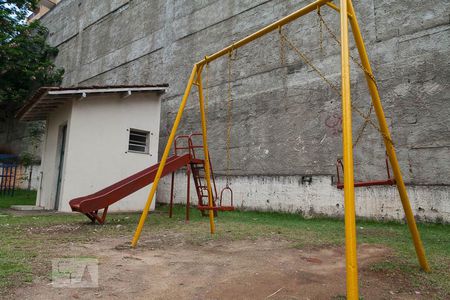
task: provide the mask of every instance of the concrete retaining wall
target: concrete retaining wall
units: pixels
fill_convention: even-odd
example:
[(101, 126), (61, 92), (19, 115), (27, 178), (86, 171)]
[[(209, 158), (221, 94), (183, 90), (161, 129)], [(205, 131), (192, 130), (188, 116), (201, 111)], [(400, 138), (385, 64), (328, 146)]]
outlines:
[[(165, 144), (192, 66), (198, 60), (313, 1), (263, 0), (242, 1), (134, 0), (100, 0), (94, 1), (64, 0), (42, 19), (51, 31), (49, 42), (61, 49), (56, 63), (67, 70), (63, 85), (132, 84), (166, 82), (171, 85), (163, 100), (160, 138), (160, 151)], [(450, 79), (450, 4), (448, 0), (412, 1), (354, 1), (380, 91), (404, 176), (413, 197), (420, 190), (420, 206), (430, 208), (422, 213), (429, 219), (441, 218), (448, 221), (448, 190), (450, 183)], [(261, 183), (261, 190), (266, 188), (257, 178), (271, 178), (276, 182), (306, 174), (319, 178), (333, 176), (336, 158), (341, 156), (341, 139), (340, 98), (292, 51), (286, 48), (286, 64), (281, 64), (279, 35), (272, 33), (238, 50), (231, 74), (233, 98), (232, 152), (232, 174), (244, 182)], [(331, 81), (339, 84), (340, 68), (340, 48), (324, 28), (321, 44), (317, 15), (313, 13), (285, 27), (285, 31), (292, 40)], [(209, 119), (212, 157), (216, 172), (223, 175), (225, 171), (226, 103), (227, 97), (227, 58), (222, 58), (209, 67)], [(384, 151), (378, 130), (368, 126), (355, 150), (356, 177), (361, 180), (384, 177)], [(352, 62), (352, 98), (355, 106), (364, 111), (368, 110), (370, 102), (362, 70)], [(180, 134), (199, 130), (197, 95), (194, 91), (183, 118)], [(396, 201), (390, 188), (372, 188), (360, 191), (368, 197), (376, 191), (386, 208)], [(326, 7), (321, 10), (328, 25), (338, 33), (338, 14)], [(386, 214), (395, 216), (396, 211), (380, 212), (380, 205), (358, 210), (365, 216), (382, 217)], [(310, 205), (295, 198), (281, 207), (293, 206), (292, 210), (310, 210)], [(266, 207), (268, 203), (258, 197), (243, 203), (252, 207)], [(354, 119), (354, 135), (358, 135), (362, 120), (356, 113)], [(330, 213), (334, 213), (334, 196), (326, 196)], [(351, 55), (358, 56), (353, 46)], [(272, 200), (272, 209), (279, 206)], [(322, 211), (318, 205), (313, 211)]]
[[(341, 217), (344, 213), (344, 206), (343, 191), (336, 189), (330, 176), (237, 176), (231, 178), (230, 185), (233, 189), (234, 205), (240, 209), (245, 209), (269, 211), (278, 211), (301, 214), (306, 217), (325, 216)], [(396, 186), (378, 186), (356, 189), (356, 212), (358, 216), (378, 220), (404, 220), (403, 210)], [(450, 221), (450, 188), (446, 186), (408, 186), (407, 189), (416, 219), (421, 221), (446, 223)], [(178, 172), (175, 178), (174, 203), (186, 203), (186, 173)], [(158, 193), (158, 201), (169, 204), (170, 196), (170, 175), (161, 181)], [(190, 203), (196, 205), (198, 200), (192, 178)], [(226, 182), (225, 177), (217, 177), (216, 182), (219, 195)], [(229, 194), (224, 193), (224, 206), (229, 203)]]

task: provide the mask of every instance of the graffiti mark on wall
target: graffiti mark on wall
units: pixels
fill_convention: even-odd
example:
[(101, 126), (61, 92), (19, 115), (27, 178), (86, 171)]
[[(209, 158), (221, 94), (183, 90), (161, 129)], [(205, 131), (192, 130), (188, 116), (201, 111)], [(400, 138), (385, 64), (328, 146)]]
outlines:
[(333, 136), (337, 136), (341, 134), (342, 132), (342, 118), (340, 115), (336, 114), (331, 114), (333, 115), (329, 115), (325, 120), (325, 125), (327, 128), (327, 133)]

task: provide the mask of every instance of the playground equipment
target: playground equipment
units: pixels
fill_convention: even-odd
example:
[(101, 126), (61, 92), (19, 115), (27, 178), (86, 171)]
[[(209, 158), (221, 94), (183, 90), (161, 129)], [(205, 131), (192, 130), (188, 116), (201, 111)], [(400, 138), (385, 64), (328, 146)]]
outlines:
[[(387, 175), (387, 179), (381, 180), (363, 181), (355, 182), (353, 187), (381, 186), (379, 185), (393, 185), (396, 183), (394, 178), (391, 177), (389, 165), (388, 157), (386, 154), (385, 162)], [(336, 167), (337, 179), (336, 185), (338, 189), (342, 189), (344, 188), (344, 184), (345, 183), (341, 182), (340, 170), (344, 171), (343, 163), (341, 159), (338, 159), (336, 163)]]
[[(340, 13), (340, 38), (339, 42), (341, 50), (341, 88), (339, 92), (342, 100), (343, 154), (344, 180), (344, 190), (346, 253), (347, 293), (347, 299), (358, 299), (358, 280), (356, 246), (355, 204), (353, 159), (352, 114), (352, 107), (350, 93), (350, 80), (348, 22), (350, 25), (365, 75), (373, 106), (378, 122), (378, 130), (383, 138), (384, 143), (389, 160), (392, 167), (396, 185), (399, 192), (409, 229), (411, 233), (418, 259), (423, 270), (430, 271), (412, 211), (389, 130), (384, 113), (376, 83), (365, 47), (355, 11), (351, 0), (340, 0), (340, 7), (336, 6), (331, 0), (316, 0), (310, 4), (246, 37), (215, 53), (203, 59), (194, 65), (184, 93), (164, 152), (145, 206), (131, 244), (134, 248), (136, 246), (161, 177), (184, 110), (193, 84), (197, 86), (198, 90), (202, 129), (205, 172), (205, 176), (207, 184), (210, 226), (211, 233), (215, 233), (214, 214), (214, 206), (212, 196), (211, 171), (209, 160), (207, 129), (207, 124), (203, 91), (202, 72), (208, 64), (225, 55), (229, 55), (239, 48), (269, 33), (277, 30), (282, 34), (282, 27), (287, 24), (309, 13), (316, 11), (320, 12), (320, 7), (327, 6)], [(325, 76), (324, 81), (331, 83)], [(367, 122), (371, 122), (369, 116)]]
[[(94, 222), (96, 221), (101, 224), (104, 223), (108, 210), (109, 206), (153, 182), (160, 164), (156, 164), (128, 177), (91, 195), (81, 197), (70, 200), (69, 204), (73, 212), (74, 211), (81, 212)], [(164, 169), (161, 176), (164, 176), (173, 172), (190, 163), (190, 158), (189, 153), (181, 156), (174, 155), (167, 159)], [(98, 215), (100, 210), (102, 210), (102, 215)]]
[[(179, 135), (175, 138), (174, 145), (174, 153), (176, 157), (180, 151), (188, 150), (191, 159), (189, 164), (186, 167), (187, 182), (186, 215), (186, 221), (189, 221), (190, 197), (190, 175), (192, 174), (198, 200), (197, 209), (201, 211), (202, 215), (205, 215), (205, 211), (210, 209), (209, 204), (204, 202), (208, 197), (208, 191), (205, 177), (204, 158), (200, 156), (203, 154), (195, 151), (204, 147), (200, 144), (195, 144), (195, 137), (202, 137), (202, 133), (193, 133), (190, 135)], [(233, 193), (227, 182), (227, 184), (218, 195), (214, 173), (212, 167), (211, 161), (209, 158), (209, 163), (211, 170), (211, 176), (213, 187), (212, 193), (213, 205), (212, 209), (214, 212), (221, 211), (234, 211), (233, 200)], [(174, 176), (175, 172), (172, 172), (171, 183), (171, 189), (169, 207), (169, 217), (172, 217), (174, 197), (174, 187), (175, 183)], [(223, 200), (225, 191), (230, 191), (230, 205), (225, 205)], [(184, 144), (180, 146), (180, 141), (184, 141)]]
[[(104, 223), (106, 218), (109, 206), (153, 182), (159, 168), (160, 164), (156, 164), (109, 186), (93, 194), (73, 199), (69, 201), (72, 211), (76, 211), (84, 214), (93, 222)], [(197, 149), (202, 149), (203, 145), (195, 145), (192, 137), (201, 136), (200, 132), (189, 135), (184, 135), (178, 136), (175, 140), (175, 150), (173, 155), (167, 159), (161, 177), (172, 173), (171, 193), (171, 197), (169, 213), (169, 217), (172, 217), (174, 178), (174, 172), (186, 166), (188, 175), (187, 196), (186, 220), (189, 220), (190, 192), (190, 179), (191, 169), (196, 189), (198, 200), (197, 208), (202, 212), (210, 207), (204, 203), (204, 199), (208, 197), (208, 191), (205, 184), (205, 178), (204, 159), (199, 156), (195, 151)], [(212, 178), (214, 183), (215, 193), (213, 197), (213, 209), (216, 211), (229, 211), (234, 210), (232, 197), (230, 206), (222, 205), (222, 191), (220, 199), (217, 198), (217, 192), (213, 173)], [(177, 146), (177, 141), (181, 139), (186, 139), (186, 147)], [(187, 154), (186, 152), (179, 150), (187, 150)], [(232, 192), (229, 186), (228, 189)]]

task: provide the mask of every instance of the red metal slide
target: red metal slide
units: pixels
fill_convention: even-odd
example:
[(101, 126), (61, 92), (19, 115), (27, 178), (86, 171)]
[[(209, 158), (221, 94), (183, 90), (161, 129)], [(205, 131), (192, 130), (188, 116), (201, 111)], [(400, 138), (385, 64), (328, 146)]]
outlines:
[[(158, 163), (111, 185), (93, 194), (73, 199), (69, 201), (72, 211), (77, 211), (84, 214), (94, 222), (97, 221), (103, 225), (109, 205), (114, 203), (148, 185), (154, 181), (159, 165)], [(162, 173), (162, 176), (169, 174), (190, 163), (191, 159), (190, 154), (179, 155), (174, 155), (168, 158)], [(98, 212), (103, 209), (102, 215), (100, 218)]]

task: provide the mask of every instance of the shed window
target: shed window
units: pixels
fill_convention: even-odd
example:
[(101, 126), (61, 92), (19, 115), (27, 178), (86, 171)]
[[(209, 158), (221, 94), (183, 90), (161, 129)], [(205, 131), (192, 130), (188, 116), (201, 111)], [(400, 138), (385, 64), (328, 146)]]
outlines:
[(130, 129), (128, 150), (133, 152), (148, 153), (149, 145), (149, 132), (135, 129)]

